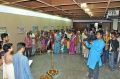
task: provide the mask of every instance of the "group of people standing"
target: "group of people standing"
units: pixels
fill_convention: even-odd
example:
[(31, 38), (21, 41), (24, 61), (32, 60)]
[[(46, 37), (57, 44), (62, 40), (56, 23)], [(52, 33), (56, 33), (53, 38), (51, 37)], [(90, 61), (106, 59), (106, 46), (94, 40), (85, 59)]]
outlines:
[(111, 70), (109, 71), (114, 71), (117, 65), (120, 69), (120, 45), (119, 47), (120, 43), (120, 33), (118, 31), (114, 30), (112, 30), (112, 32), (105, 31), (101, 30), (97, 31), (92, 30), (92, 33), (90, 30), (90, 33), (88, 34), (87, 30), (85, 29), (82, 35), (83, 39), (88, 38), (88, 36), (89, 34), (93, 33), (96, 37), (96, 39), (94, 40), (92, 40), (86, 43), (86, 41), (83, 41), (83, 52), (82, 52), (85, 58), (87, 53), (88, 60), (87, 64), (89, 68), (89, 73), (87, 78), (85, 79), (91, 79), (93, 76), (94, 74), (94, 79), (98, 79), (99, 73), (99, 67), (102, 66), (102, 61), (104, 66), (105, 65), (109, 67), (108, 68)]
[(76, 31), (71, 29), (72, 30), (63, 31), (63, 29), (59, 30), (50, 30), (49, 32), (41, 31), (42, 32), (38, 31), (37, 32), (35, 36), (36, 42), (36, 47), (37, 53), (39, 50), (40, 54), (47, 51), (49, 53), (51, 51), (55, 52), (54, 53), (54, 54), (67, 53), (71, 54), (75, 54), (75, 52), (78, 53), (80, 53), (80, 48), (81, 36), (80, 31)]
[(118, 64), (120, 68), (120, 45), (119, 47), (120, 43), (120, 33), (118, 31), (114, 31), (114, 29), (110, 34), (107, 30), (105, 33), (103, 37), (105, 44), (105, 46), (103, 52), (103, 65), (106, 65), (108, 60), (109, 62), (109, 67), (111, 71), (114, 71), (115, 69), (115, 64), (119, 63)]
[[(85, 28), (83, 32), (77, 31), (73, 29), (67, 29), (65, 32), (62, 28), (61, 30), (50, 30), (49, 32), (43, 31), (38, 31), (35, 33), (34, 33), (31, 31), (28, 32), (26, 37), (24, 38), (24, 42), (19, 42), (17, 45), (17, 53), (13, 54), (13, 45), (12, 43), (8, 43), (9, 39), (9, 38), (8, 34), (5, 33), (1, 34), (0, 48), (0, 68), (3, 73), (3, 79), (5, 78), (12, 79), (33, 79), (32, 75), (31, 75), (28, 59), (29, 58), (35, 54), (40, 54), (47, 52), (54, 52), (54, 54), (67, 53), (71, 55), (73, 55), (76, 53), (81, 53), (81, 56), (82, 54), (84, 58), (88, 58), (88, 60), (87, 64), (89, 68), (89, 73), (87, 79), (91, 79), (93, 76), (94, 73), (94, 79), (98, 79), (99, 73), (99, 67), (102, 66), (102, 61), (105, 66), (108, 60), (109, 62), (109, 67), (111, 71), (114, 71), (115, 67), (115, 63), (120, 63), (120, 46), (119, 48), (120, 40), (120, 35), (117, 31), (113, 31), (110, 33), (107, 31), (104, 32), (100, 30), (99, 31), (95, 31), (95, 29), (92, 29), (88, 34), (88, 32)], [(94, 40), (85, 41), (84, 39), (88, 38), (89, 35), (93, 35), (92, 34), (97, 38)], [(120, 65), (119, 66), (120, 68)]]
[(1, 33), (1, 40), (3, 41), (0, 41), (0, 79), (33, 79), (32, 75), (31, 74), (29, 65), (28, 60), (29, 59), (25, 56), (23, 54), (26, 48), (26, 46), (24, 42), (19, 42), (17, 45), (17, 51), (14, 55), (13, 53), (13, 49), (14, 51), (13, 45), (12, 43), (8, 43), (9, 41), (9, 37), (7, 33), (3, 33), (2, 35)]
[(0, 41), (0, 71), (1, 77), (0, 79), (6, 79), (4, 78), (13, 79), (33, 79), (33, 77), (32, 77), (29, 65), (29, 63), (28, 59), (35, 54), (41, 54), (45, 52), (49, 52), (48, 53), (52, 51), (55, 53), (53, 54), (67, 53), (71, 54), (80, 53), (80, 49), (81, 48), (77, 47), (81, 45), (76, 46), (77, 42), (79, 44), (81, 36), (80, 35), (80, 31), (77, 32), (77, 35), (75, 30), (67, 30), (66, 32), (62, 30), (61, 31), (57, 30), (53, 30), (55, 31), (44, 32), (46, 31), (37, 31), (36, 34), (31, 31), (28, 32), (26, 37), (24, 38), (24, 42), (19, 42), (17, 45), (17, 52), (15, 53), (13, 53), (14, 49), (13, 47), (13, 43), (9, 43), (9, 35), (6, 33), (1, 34), (1, 40), (3, 41)]

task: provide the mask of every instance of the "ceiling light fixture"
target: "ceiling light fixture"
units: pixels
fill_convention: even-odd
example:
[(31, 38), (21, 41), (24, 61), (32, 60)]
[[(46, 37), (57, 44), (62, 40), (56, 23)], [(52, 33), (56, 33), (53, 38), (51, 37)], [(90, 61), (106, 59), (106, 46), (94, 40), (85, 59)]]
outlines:
[(82, 2), (81, 7), (85, 12), (86, 13), (91, 17), (93, 16), (92, 12), (89, 11), (91, 10), (87, 7), (87, 3), (83, 3)]
[(93, 16), (92, 12), (88, 12), (88, 15)]
[(93, 16), (93, 14), (90, 15)]
[(88, 14), (93, 14), (90, 12), (88, 12)]
[(87, 3), (82, 3), (81, 6), (83, 8), (87, 7)]
[(86, 7), (85, 12), (88, 12), (91, 11), (87, 8)]

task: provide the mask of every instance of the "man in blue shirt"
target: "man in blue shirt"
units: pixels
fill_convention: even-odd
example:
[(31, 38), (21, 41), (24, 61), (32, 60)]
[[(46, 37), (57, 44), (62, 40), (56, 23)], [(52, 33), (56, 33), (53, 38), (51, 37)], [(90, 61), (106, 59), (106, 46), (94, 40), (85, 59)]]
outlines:
[(15, 79), (33, 79), (33, 78), (31, 74), (30, 67), (29, 68), (28, 58), (27, 57), (23, 55), (23, 53), (25, 50), (25, 43), (20, 42), (20, 43), (17, 44), (17, 48), (18, 52), (13, 56), (13, 63), (14, 67)]
[(98, 79), (99, 73), (99, 67), (102, 66), (101, 58), (101, 54), (103, 50), (105, 44), (102, 38), (103, 34), (101, 31), (97, 31), (96, 33), (96, 37), (97, 39), (93, 41), (91, 41), (88, 43), (86, 43), (86, 45), (89, 49), (90, 48), (89, 56), (87, 64), (89, 68), (89, 74), (87, 78), (87, 79), (91, 79), (93, 76), (93, 71), (94, 73), (94, 79)]

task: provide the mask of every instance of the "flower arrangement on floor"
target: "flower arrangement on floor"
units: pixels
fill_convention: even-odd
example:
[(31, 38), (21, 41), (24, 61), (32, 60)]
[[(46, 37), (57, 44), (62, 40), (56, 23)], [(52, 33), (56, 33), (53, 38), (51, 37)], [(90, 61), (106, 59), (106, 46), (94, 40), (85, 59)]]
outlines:
[(49, 75), (41, 76), (40, 79), (53, 79), (53, 76), (58, 74), (58, 71), (56, 70), (54, 70), (54, 62), (53, 51), (52, 52), (52, 60), (51, 58), (52, 62), (52, 65), (51, 70), (48, 70), (47, 73)]
[(53, 77), (49, 75), (44, 75), (39, 78), (41, 79), (53, 79)]
[(58, 74), (58, 71), (53, 69), (54, 70), (48, 70), (47, 74), (50, 75), (52, 75), (53, 76)]

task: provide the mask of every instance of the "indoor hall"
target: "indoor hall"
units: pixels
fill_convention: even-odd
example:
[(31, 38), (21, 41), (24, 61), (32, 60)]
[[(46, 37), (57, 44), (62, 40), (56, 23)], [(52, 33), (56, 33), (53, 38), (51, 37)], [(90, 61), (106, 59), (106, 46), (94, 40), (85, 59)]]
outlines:
[(0, 79), (120, 79), (119, 73), (120, 65), (120, 0), (0, 0), (0, 37), (1, 35), (0, 44)]

